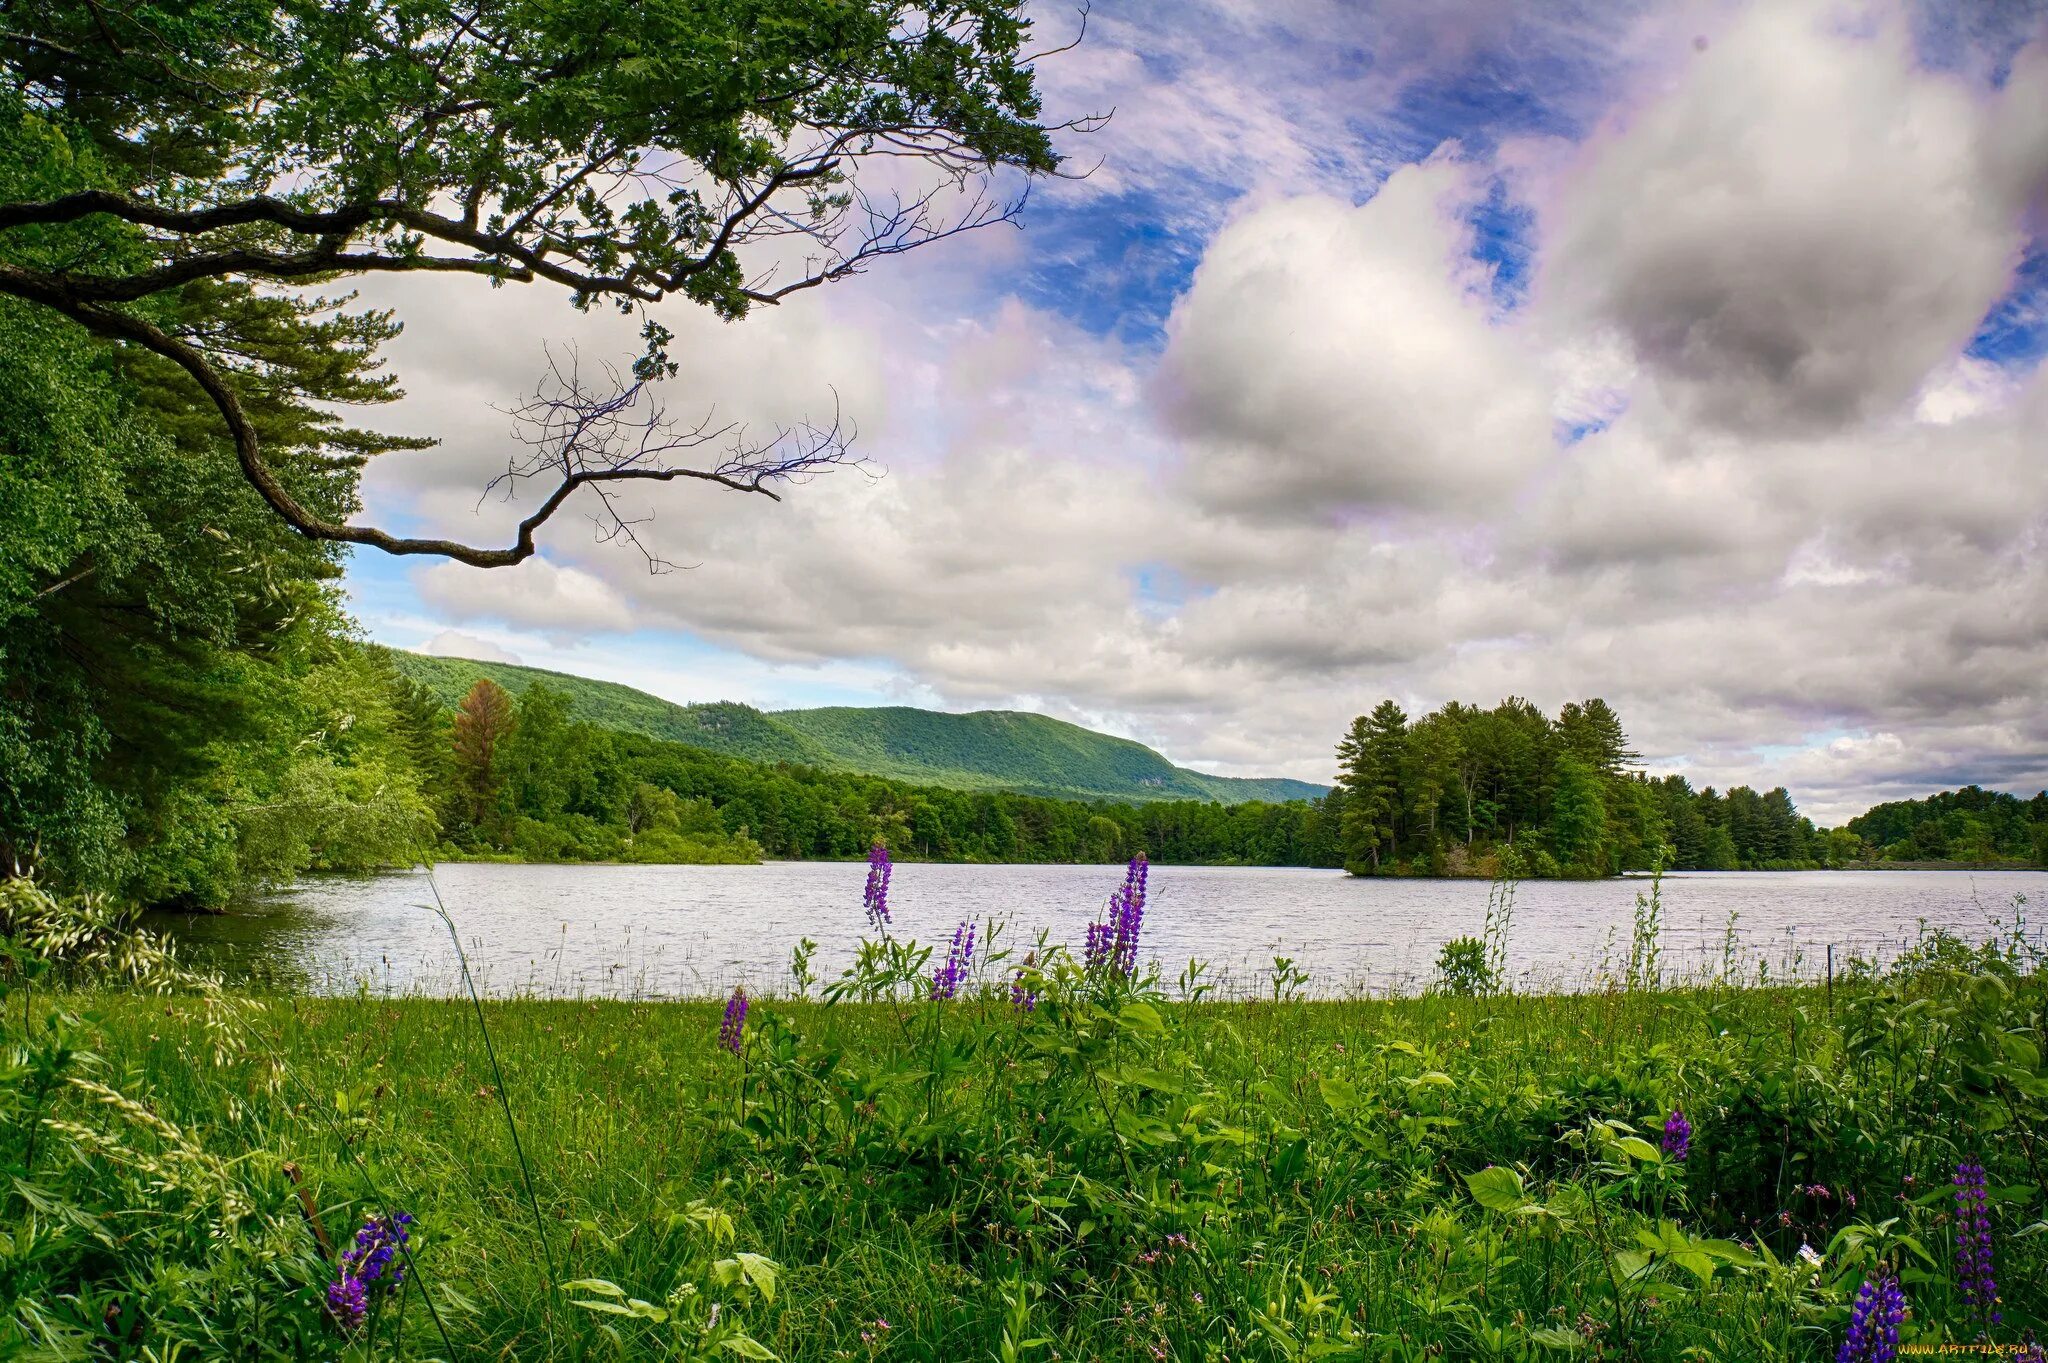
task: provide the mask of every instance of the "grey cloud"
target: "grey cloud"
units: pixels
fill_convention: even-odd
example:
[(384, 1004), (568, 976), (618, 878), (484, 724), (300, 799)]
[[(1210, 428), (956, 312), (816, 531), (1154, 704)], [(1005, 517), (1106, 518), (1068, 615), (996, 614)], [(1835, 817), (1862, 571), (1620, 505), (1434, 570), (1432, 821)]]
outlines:
[(1550, 397), (1535, 363), (1511, 334), (1490, 325), (1484, 273), (1468, 259), (1469, 229), (1456, 214), (1476, 190), (1469, 170), (1447, 158), (1400, 170), (1362, 207), (1322, 198), (1287, 199), (1253, 211), (1216, 237), (1172, 318), (1158, 386), (1172, 428), (1187, 440), (1189, 485), (1202, 505), (1272, 519), (1313, 519), (1360, 507), (1472, 507), (1499, 504), (1547, 449)]
[(1593, 327), (1614, 327), (1690, 416), (1750, 436), (1823, 433), (1904, 408), (1929, 374), (1961, 345), (2008, 282), (2023, 240), (2020, 214), (2044, 184), (2043, 113), (2031, 68), (1996, 98), (1917, 66), (1903, 23), (1883, 23), (1874, 37), (1847, 32), (1831, 8), (1775, 4), (1750, 6), (1702, 52), (1689, 50), (1652, 76), (1670, 87), (1613, 119), (1554, 188), (1543, 222), (1548, 248), (1540, 287), (1545, 302)]

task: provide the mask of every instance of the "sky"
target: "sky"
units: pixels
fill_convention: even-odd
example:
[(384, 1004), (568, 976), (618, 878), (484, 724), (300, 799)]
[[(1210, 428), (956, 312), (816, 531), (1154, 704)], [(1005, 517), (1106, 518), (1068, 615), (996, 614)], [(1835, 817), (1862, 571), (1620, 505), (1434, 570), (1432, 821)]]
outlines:
[[(795, 486), (781, 502), (682, 483), (635, 495), (638, 531), (671, 572), (565, 512), (526, 565), (492, 571), (357, 552), (346, 585), (368, 635), (404, 648), (517, 661), (626, 682), (678, 701), (1033, 709), (1150, 743), (1179, 763), (1222, 774), (1329, 780), (1341, 728), (1386, 696), (1418, 715), (1447, 701), (1608, 699), (1651, 768), (1707, 785), (1785, 786), (1817, 822), (1969, 782), (2026, 793), (2048, 786), (2048, 43), (2048, 10), (2033, 4), (1518, 4), (1508, 0), (1102, 0), (1078, 45), (1037, 65), (1048, 116), (1113, 115), (1060, 143), (1079, 176), (1036, 185), (1020, 221), (959, 236), (728, 325), (683, 302), (661, 308), (683, 370), (659, 396), (669, 411), (765, 428), (839, 411), (866, 462)], [(638, 327), (541, 287), (492, 289), (449, 275), (364, 290), (407, 323), (388, 353), (409, 395), (376, 424), (442, 438), (436, 451), (380, 457), (365, 479), (367, 520), (501, 543), (528, 504), (478, 497), (512, 452), (504, 408), (532, 390), (552, 346), (593, 362), (630, 360)], [(1043, 47), (1075, 36), (1071, 6), (1033, 9)]]

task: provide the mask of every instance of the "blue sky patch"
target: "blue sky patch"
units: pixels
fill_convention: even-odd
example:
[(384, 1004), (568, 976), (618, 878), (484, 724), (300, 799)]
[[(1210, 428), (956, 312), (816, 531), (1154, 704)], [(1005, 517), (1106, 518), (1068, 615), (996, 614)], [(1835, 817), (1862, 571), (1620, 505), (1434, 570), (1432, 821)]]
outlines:
[(2038, 240), (2030, 244), (2007, 294), (1992, 307), (1965, 351), (1972, 358), (1992, 362), (2010, 369), (2030, 367), (2048, 353), (2048, 245)]

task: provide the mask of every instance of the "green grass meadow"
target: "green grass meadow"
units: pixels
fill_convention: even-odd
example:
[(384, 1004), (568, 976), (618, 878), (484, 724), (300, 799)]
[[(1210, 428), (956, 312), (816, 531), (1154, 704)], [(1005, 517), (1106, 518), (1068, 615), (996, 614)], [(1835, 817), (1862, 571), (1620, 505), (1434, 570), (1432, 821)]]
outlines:
[[(1904, 1341), (2017, 1346), (2048, 1324), (2041, 1179), (2047, 979), (2021, 942), (1976, 948), (1937, 936), (1882, 972), (1852, 969), (1830, 987), (1631, 986), (1557, 996), (1459, 995), (1339, 1002), (1206, 1002), (1198, 984), (1085, 971), (1060, 953), (989, 960), (952, 1002), (923, 997), (932, 962), (913, 946), (876, 943), (853, 974), (806, 999), (753, 1000), (736, 1053), (719, 1045), (723, 1003), (484, 1002), (417, 999), (273, 997), (56, 985), (18, 972), (6, 1008), (10, 1063), (0, 1139), (11, 1174), (0, 1352), (53, 1358), (848, 1359), (1834, 1359), (1863, 1281), (1895, 1272), (1909, 1304)], [(345, 1332), (321, 1303), (336, 1251), (379, 1210), (414, 1215), (407, 1280), (372, 1292), (369, 1319)], [(1954, 1166), (1974, 1157), (1986, 1165), (2000, 1301), (1973, 1303), (1956, 1275)], [(1682, 1161), (1662, 1134), (1674, 1108), (1692, 1125)]]

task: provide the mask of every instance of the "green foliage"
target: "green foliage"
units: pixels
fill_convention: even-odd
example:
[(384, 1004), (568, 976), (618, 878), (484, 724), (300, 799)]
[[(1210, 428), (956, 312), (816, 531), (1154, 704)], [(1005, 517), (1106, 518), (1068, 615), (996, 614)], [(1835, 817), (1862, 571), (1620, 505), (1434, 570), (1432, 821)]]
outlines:
[[(60, 901), (25, 879), (0, 880), (0, 1354), (10, 1358), (172, 1358), (232, 1355), (251, 1359), (304, 1359), (330, 1350), (333, 1335), (318, 1306), (327, 1273), (278, 1153), (265, 1149), (263, 1127), (226, 1113), (193, 1125), (164, 1115), (165, 1096), (129, 1062), (105, 1054), (103, 1020), (71, 995), (37, 987), (60, 979), (73, 988), (112, 984), (151, 992), (123, 996), (184, 1037), (179, 1063), (190, 1081), (246, 1053), (248, 1009), (179, 967), (169, 952), (100, 900)], [(249, 1091), (275, 1093), (271, 1077)]]
[(509, 664), (393, 653), (394, 664), (450, 705), (485, 677), (519, 695), (537, 684), (570, 697), (577, 718), (600, 727), (678, 742), (757, 762), (791, 763), (966, 791), (999, 790), (1066, 799), (1113, 799), (1128, 802), (1187, 800), (1280, 802), (1320, 797), (1326, 788), (1301, 781), (1214, 777), (1174, 766), (1149, 748), (1040, 715), (998, 711), (952, 714), (899, 707), (834, 707), (766, 713), (733, 702), (679, 705), (618, 684)]
[(1949, 861), (1981, 865), (2048, 865), (2048, 791), (2025, 800), (2013, 795), (1972, 786), (1919, 799), (1881, 804), (1846, 823), (1843, 861), (1865, 852), (1885, 861)]
[[(532, 242), (547, 242), (588, 302), (615, 274), (669, 287), (729, 318), (744, 315), (754, 295), (738, 252), (760, 229), (733, 231), (730, 197), (793, 177), (777, 212), (826, 238), (856, 166), (882, 143), (904, 155), (930, 141), (960, 163), (1049, 171), (1058, 165), (1021, 50), (1030, 25), (1000, 0), (965, 0), (924, 16), (891, 0), (819, 5), (789, 0), (744, 0), (710, 9), (690, 4), (517, 3), (461, 17), (428, 0), (385, 0), (348, 12), (211, 1), (131, 6), (110, 14), (88, 3), (49, 3), (22, 17), (0, 46), (10, 81), (108, 155), (132, 184), (171, 204), (295, 176), (295, 197), (308, 209), (383, 202), (469, 205), (468, 229), (504, 235), (499, 277), (514, 273)], [(440, 220), (367, 212), (360, 245), (422, 255), (422, 233), (448, 243)], [(668, 193), (625, 201), (587, 186), (646, 166), (671, 168), (675, 183)], [(245, 244), (282, 251), (287, 220), (251, 212)], [(846, 134), (824, 171), (808, 169), (819, 132)]]
[[(336, 557), (283, 527), (244, 481), (197, 388), (153, 359), (107, 346), (51, 313), (0, 297), (0, 865), (35, 864), (64, 885), (108, 889), (132, 899), (213, 907), (249, 886), (311, 866), (380, 864), (420, 826), (421, 802), (402, 771), (380, 761), (360, 735), (344, 735), (353, 698), (331, 693), (341, 625), (330, 596)], [(388, 318), (306, 298), (260, 297), (242, 286), (196, 282), (160, 294), (150, 306), (161, 324), (214, 337), (236, 356), (226, 374), (276, 453), (278, 478), (306, 503), (341, 515), (354, 505), (357, 467), (364, 455), (407, 444), (343, 425), (337, 411), (398, 396), (370, 353), (391, 331)], [(13, 88), (0, 95), (0, 199), (112, 184), (119, 170), (70, 123), (43, 118)], [(134, 231), (97, 220), (41, 226), (0, 236), (0, 266), (119, 262), (138, 245)]]
[(1667, 867), (1689, 870), (1808, 869), (1849, 864), (1858, 857), (1858, 839), (1817, 829), (1797, 813), (1786, 790), (1694, 791), (1682, 776), (1654, 778), (1629, 768), (1636, 758), (1617, 714), (1600, 698), (1566, 704), (1553, 722), (1521, 698), (1509, 698), (1490, 710), (1454, 701), (1412, 723), (1392, 700), (1355, 720), (1337, 747), (1346, 866), (1357, 874), (1496, 875), (1510, 854), (1519, 859), (1519, 875), (1590, 876), (1649, 870), (1668, 846)]
[(1479, 938), (1463, 937), (1447, 941), (1440, 951), (1436, 965), (1436, 987), (1443, 993), (1463, 997), (1471, 997), (1495, 992), (1498, 984), (1486, 942)]
[(1341, 825), (1346, 864), (1358, 873), (1378, 872), (1398, 847), (1408, 811), (1403, 796), (1403, 777), (1410, 764), (1408, 721), (1397, 703), (1383, 700), (1370, 715), (1358, 718), (1337, 750), (1341, 771), (1340, 786), (1344, 793)]
[(679, 1230), (689, 1233), (690, 1251), (683, 1256), (673, 1284), (659, 1304), (631, 1295), (607, 1279), (581, 1279), (564, 1284), (563, 1291), (578, 1293), (568, 1304), (601, 1317), (617, 1318), (601, 1325), (622, 1349), (645, 1348), (650, 1356), (682, 1362), (730, 1357), (771, 1361), (777, 1356), (745, 1330), (743, 1312), (749, 1307), (774, 1306), (779, 1265), (757, 1253), (742, 1251), (718, 1259), (712, 1256), (736, 1234), (731, 1217), (698, 1201), (667, 1218), (665, 1240)]
[[(547, 1277), (517, 1185), (517, 1163), (473, 1026), (454, 1005), (427, 1000), (321, 999), (265, 1011), (263, 1043), (219, 1069), (190, 1066), (177, 1043), (198, 1023), (141, 999), (105, 996), (102, 1049), (154, 1086), (163, 1119), (300, 1159), (323, 1207), (360, 1194), (356, 1166), (327, 1136), (330, 1121), (435, 1234), (419, 1264), (428, 1295), (407, 1300), (378, 1357), (495, 1358), (553, 1336), (553, 1356), (1050, 1359), (1547, 1357), (1832, 1359), (1859, 1283), (1881, 1260), (1902, 1273), (1911, 1308), (1904, 1343), (1965, 1345), (1980, 1327), (1953, 1286), (1950, 1174), (1959, 1158), (1982, 1158), (1990, 1173), (2004, 1318), (1990, 1342), (2010, 1345), (2048, 1324), (2039, 1134), (2048, 1118), (2048, 979), (2026, 939), (1980, 948), (1932, 935), (1891, 968), (1861, 965), (1822, 990), (1648, 989), (1533, 998), (1436, 994), (1416, 1000), (1209, 1004), (1191, 987), (1080, 970), (1056, 943), (990, 952), (957, 1002), (929, 1000), (930, 951), (911, 941), (876, 942), (818, 1003), (755, 998), (738, 1056), (717, 1047), (718, 1004), (526, 1002), (490, 1006), (491, 1031), (562, 1269)], [(1690, 1158), (1667, 1155), (1659, 1129), (1675, 1108), (1692, 1120)], [(328, 1104), (260, 1082), (278, 1055)], [(452, 1350), (436, 1336), (425, 1302), (446, 1303)], [(1031, 1012), (1009, 1006), (1012, 977), (1040, 993)], [(742, 1331), (763, 1353), (721, 1344), (722, 1329)]]
[(1607, 815), (1597, 770), (1572, 755), (1557, 760), (1549, 832), (1549, 849), (1568, 870), (1597, 873), (1606, 833)]

